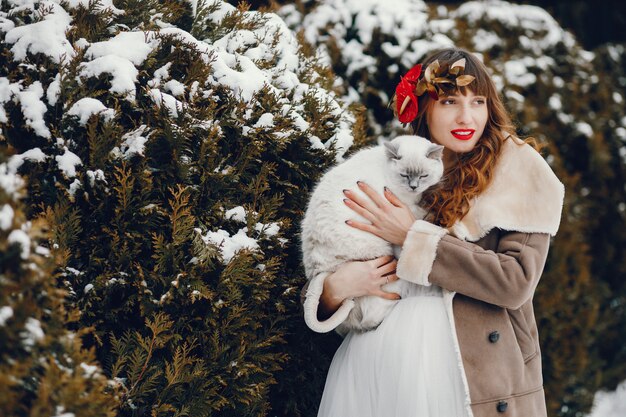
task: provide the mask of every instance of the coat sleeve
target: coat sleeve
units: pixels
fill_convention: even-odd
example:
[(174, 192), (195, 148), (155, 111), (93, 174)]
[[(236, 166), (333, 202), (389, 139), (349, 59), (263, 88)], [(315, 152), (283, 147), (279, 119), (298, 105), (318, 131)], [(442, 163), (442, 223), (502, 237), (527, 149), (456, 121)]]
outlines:
[(550, 235), (546, 233), (527, 233), (511, 231), (501, 231), (496, 250), (487, 250), (476, 244), (464, 241), (448, 234), (447, 230), (419, 219), (414, 224), (407, 235), (397, 267), (397, 276), (422, 285), (435, 285), (488, 303), (515, 310), (519, 308), (532, 297), (544, 267), (548, 252), (550, 240)]

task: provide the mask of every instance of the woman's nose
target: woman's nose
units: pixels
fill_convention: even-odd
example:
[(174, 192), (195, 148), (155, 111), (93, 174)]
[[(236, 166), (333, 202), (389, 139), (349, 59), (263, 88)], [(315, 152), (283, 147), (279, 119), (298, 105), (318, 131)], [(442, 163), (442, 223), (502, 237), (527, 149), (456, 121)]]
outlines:
[(467, 124), (471, 122), (471, 111), (468, 107), (464, 106), (461, 106), (457, 115), (457, 123)]

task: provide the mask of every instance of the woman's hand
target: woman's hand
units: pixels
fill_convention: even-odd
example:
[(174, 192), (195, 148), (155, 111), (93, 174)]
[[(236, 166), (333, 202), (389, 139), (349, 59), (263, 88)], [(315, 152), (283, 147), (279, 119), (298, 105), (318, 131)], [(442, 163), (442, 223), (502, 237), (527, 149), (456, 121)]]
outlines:
[(402, 246), (406, 237), (408, 231), (416, 219), (410, 209), (403, 203), (389, 190), (385, 188), (384, 198), (365, 183), (359, 181), (357, 183), (359, 187), (369, 198), (365, 198), (349, 190), (343, 190), (347, 198), (343, 201), (348, 207), (369, 221), (371, 224), (364, 223), (352, 220), (345, 221), (347, 224), (358, 229), (371, 233), (395, 245)]
[(397, 262), (393, 256), (385, 256), (367, 261), (353, 261), (344, 263), (333, 273), (325, 278), (318, 311), (318, 319), (325, 320), (334, 313), (345, 299), (367, 295), (373, 295), (392, 300), (400, 300), (400, 294), (383, 291), (381, 287), (387, 283), (399, 280), (395, 272)]
[(389, 255), (366, 261), (353, 261), (344, 263), (332, 274), (325, 278), (323, 293), (327, 291), (336, 299), (341, 300), (368, 295), (374, 295), (393, 300), (399, 299), (399, 295), (395, 293), (390, 293), (382, 290), (382, 286), (390, 282), (399, 280), (395, 273), (397, 262), (393, 256)]

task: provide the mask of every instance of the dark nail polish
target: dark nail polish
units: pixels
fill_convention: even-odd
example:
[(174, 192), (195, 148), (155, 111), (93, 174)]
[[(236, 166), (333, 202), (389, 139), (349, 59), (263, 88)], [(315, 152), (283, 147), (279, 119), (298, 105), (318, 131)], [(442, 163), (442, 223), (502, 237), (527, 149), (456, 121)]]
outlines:
[(347, 189), (343, 189), (343, 193), (346, 194), (350, 191)]
[(363, 183), (361, 181), (357, 181), (357, 184), (360, 185)]
[(384, 191), (389, 191), (389, 190), (385, 185), (384, 187)]

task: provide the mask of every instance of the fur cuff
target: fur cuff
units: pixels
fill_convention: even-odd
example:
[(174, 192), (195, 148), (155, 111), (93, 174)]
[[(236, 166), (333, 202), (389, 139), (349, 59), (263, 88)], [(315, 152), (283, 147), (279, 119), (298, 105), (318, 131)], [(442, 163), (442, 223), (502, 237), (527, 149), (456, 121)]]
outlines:
[(426, 286), (432, 285), (428, 280), (435, 258), (438, 244), (441, 238), (448, 233), (447, 229), (435, 225), (423, 220), (416, 220), (409, 230), (403, 246), (402, 251), (397, 264), (396, 273), (399, 278), (418, 284)]
[(324, 280), (331, 272), (318, 273), (314, 278), (312, 278), (308, 286), (303, 307), (304, 311), (304, 316), (305, 322), (311, 330), (320, 333), (324, 333), (332, 331), (344, 321), (356, 303), (351, 299), (346, 299), (335, 313), (326, 320), (320, 322), (317, 315), (320, 297), (323, 291)]

